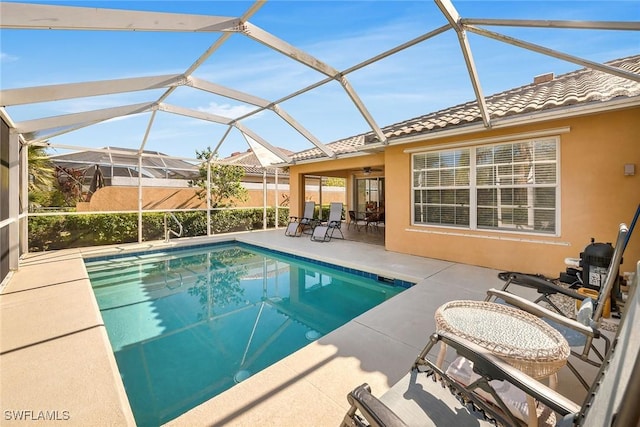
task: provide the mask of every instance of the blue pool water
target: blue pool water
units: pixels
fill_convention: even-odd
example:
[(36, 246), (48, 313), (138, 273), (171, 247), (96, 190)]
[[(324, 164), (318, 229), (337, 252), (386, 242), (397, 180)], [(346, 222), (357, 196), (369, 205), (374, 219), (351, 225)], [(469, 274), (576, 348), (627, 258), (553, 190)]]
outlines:
[(247, 245), (219, 244), (210, 246), (164, 252), (140, 253), (118, 258), (85, 260), (89, 275), (137, 424), (141, 426), (155, 426), (166, 422), (222, 392), (402, 291), (405, 287), (381, 282), (377, 276), (359, 272), (355, 273)]

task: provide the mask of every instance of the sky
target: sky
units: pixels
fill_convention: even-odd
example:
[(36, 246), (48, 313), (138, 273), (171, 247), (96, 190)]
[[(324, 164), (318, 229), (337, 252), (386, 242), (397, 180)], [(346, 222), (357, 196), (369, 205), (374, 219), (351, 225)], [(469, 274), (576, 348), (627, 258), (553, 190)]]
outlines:
[[(0, 84), (1, 90), (44, 85), (184, 73), (221, 35), (217, 33), (136, 32), (0, 29)], [(433, 1), (292, 1), (270, 0), (249, 19), (252, 24), (341, 71), (444, 25), (446, 20)], [(345, 76), (380, 128), (475, 99), (456, 34), (451, 30)], [(323, 79), (325, 76), (241, 34), (235, 34), (197, 69), (193, 76), (274, 102)], [(606, 21), (640, 21), (640, 1), (452, 1), (462, 18), (483, 18)], [(532, 83), (534, 76), (551, 72), (560, 75), (583, 67), (473, 34), (467, 34), (484, 96)], [(372, 130), (340, 84), (333, 81), (278, 105), (324, 144)], [(596, 62), (603, 62), (640, 53), (640, 33), (632, 31), (574, 30), (539, 28), (485, 27), (493, 31)], [(158, 111), (144, 148), (179, 157), (195, 158), (197, 151), (217, 146), (228, 128), (222, 125)], [(50, 144), (64, 146), (140, 148), (152, 114), (144, 113), (111, 120), (52, 138)], [(254, 3), (239, 1), (83, 1), (40, 1), (31, 3), (239, 17)], [(5, 108), (14, 122), (156, 100), (165, 90), (151, 90)], [(314, 146), (270, 110), (243, 120), (242, 124), (264, 138), (269, 144), (297, 152)], [(179, 87), (165, 103), (234, 118), (252, 111), (255, 107), (188, 87)], [(238, 130), (232, 130), (220, 147), (220, 157), (247, 150), (248, 145)], [(62, 154), (69, 150), (54, 148), (50, 154)]]

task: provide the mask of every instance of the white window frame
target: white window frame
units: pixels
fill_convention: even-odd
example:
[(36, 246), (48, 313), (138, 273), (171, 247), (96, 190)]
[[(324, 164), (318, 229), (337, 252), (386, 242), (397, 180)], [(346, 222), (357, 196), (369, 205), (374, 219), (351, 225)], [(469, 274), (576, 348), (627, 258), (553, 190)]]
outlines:
[[(453, 185), (439, 185), (436, 187), (431, 187), (422, 186), (416, 187), (414, 184), (414, 174), (416, 171), (415, 158), (419, 155), (427, 155), (430, 153), (450, 153), (455, 157), (455, 152), (470, 151), (468, 147), (463, 148), (457, 148), (438, 150), (434, 150), (429, 152), (417, 153), (412, 156), (412, 208), (412, 223), (415, 224), (415, 210), (416, 204), (415, 195), (416, 191), (427, 191), (431, 190), (448, 191), (452, 191), (465, 190), (470, 192), (471, 188), (470, 184), (471, 180), (471, 164), (464, 166), (454, 165), (443, 168), (432, 169), (431, 171), (440, 173), (444, 170), (450, 170), (453, 174)], [(469, 185), (455, 185), (458, 170), (469, 170)], [(465, 225), (445, 224), (439, 224), (438, 226), (468, 229)], [(449, 206), (455, 209), (457, 205), (455, 202), (453, 204), (441, 203), (441, 206)], [(468, 210), (471, 209), (471, 194), (469, 194), (469, 202), (465, 205)], [(422, 171), (420, 172), (425, 174), (425, 180), (428, 180), (429, 170)], [(469, 162), (473, 161), (469, 155)], [(423, 223), (418, 225), (428, 225)], [(437, 224), (427, 224), (433, 226)], [(472, 213), (469, 211), (469, 217)]]
[[(502, 138), (498, 141), (484, 144), (471, 145), (463, 144), (456, 147), (448, 146), (441, 146), (425, 147), (419, 151), (408, 151), (411, 155), (411, 225), (415, 227), (479, 231), (491, 233), (523, 234), (539, 236), (560, 236), (561, 230), (561, 204), (561, 140), (559, 135), (546, 135), (520, 139), (516, 138), (512, 139)], [(492, 228), (478, 227), (477, 218), (478, 205), (477, 196), (478, 189), (476, 155), (479, 148), (490, 147), (507, 144), (530, 143), (541, 140), (548, 140), (554, 142), (556, 147), (555, 168), (556, 183), (545, 187), (555, 187), (555, 228), (552, 232), (536, 231), (524, 229)], [(421, 190), (425, 187), (416, 187), (414, 183), (415, 159), (417, 155), (424, 155), (430, 152), (445, 152), (469, 149), (470, 166), (469, 197), (469, 226), (442, 224), (428, 224), (416, 222), (415, 213), (416, 202), (415, 197), (416, 190)], [(530, 188), (540, 188), (546, 186), (534, 184)], [(522, 185), (516, 185), (515, 188), (522, 188)], [(459, 189), (464, 187), (455, 187)]]

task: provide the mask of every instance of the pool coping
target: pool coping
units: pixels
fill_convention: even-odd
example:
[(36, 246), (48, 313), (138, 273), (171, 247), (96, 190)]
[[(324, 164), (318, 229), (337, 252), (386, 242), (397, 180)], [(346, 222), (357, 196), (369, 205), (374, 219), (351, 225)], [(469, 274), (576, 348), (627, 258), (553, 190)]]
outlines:
[[(333, 243), (308, 243), (308, 239), (281, 240), (280, 233), (260, 232), (163, 242), (74, 249), (45, 253), (28, 254), (21, 262), (21, 269), (16, 272), (0, 296), (3, 336), (0, 352), (3, 367), (0, 390), (3, 411), (24, 408), (68, 412), (70, 423), (79, 425), (102, 424), (135, 425), (133, 417), (82, 258), (117, 254), (128, 254), (144, 250), (188, 247), (197, 244), (238, 241), (286, 253), (286, 245), (293, 245), (300, 255), (349, 268), (363, 268), (356, 255), (336, 259), (337, 248), (351, 254), (355, 248), (370, 246), (346, 241)], [(386, 307), (396, 296), (315, 342), (307, 346), (229, 390), (171, 421), (167, 425), (205, 425), (246, 424), (291, 425), (310, 421), (309, 413), (315, 424), (339, 424), (346, 407), (346, 392), (366, 380), (379, 392), (383, 392), (402, 375), (424, 343), (424, 337), (393, 336), (407, 320), (396, 316), (397, 309)], [(423, 276), (397, 271), (396, 259), (375, 264), (371, 269), (385, 277), (389, 275), (420, 284), (424, 278), (455, 265), (449, 262), (410, 257), (407, 265), (419, 259), (424, 260), (432, 271), (420, 270)], [(56, 365), (72, 366), (65, 377), (32, 377), (28, 383), (8, 372), (25, 373), (24, 367), (39, 364), (44, 357), (56, 362), (42, 368), (54, 371)], [(19, 299), (32, 301), (47, 297), (46, 292), (58, 293), (62, 302), (57, 310), (42, 310), (29, 314), (32, 307)], [(65, 316), (65, 302), (89, 291), (92, 301), (74, 305), (78, 310), (71, 320)], [(21, 328), (14, 344), (3, 338), (16, 333), (10, 329), (16, 315), (19, 319), (34, 318), (30, 326)], [(400, 294), (416, 293), (402, 297), (410, 303), (416, 302), (421, 286), (416, 286)], [(369, 343), (363, 346), (354, 342), (354, 335)], [(94, 343), (90, 348), (76, 348), (86, 341)], [(49, 396), (31, 389), (36, 387), (53, 393)], [(386, 256), (385, 248), (377, 248), (378, 256)], [(93, 373), (89, 362), (102, 369)], [(431, 315), (418, 322), (430, 324)], [(41, 276), (42, 268), (46, 268), (50, 274)], [(88, 402), (84, 396), (100, 397)], [(78, 341), (70, 344), (70, 337)]]
[(135, 251), (119, 252), (113, 255), (87, 256), (83, 258), (85, 262), (96, 262), (135, 257), (140, 255), (165, 254), (169, 254), (186, 249), (202, 249), (216, 246), (217, 245), (231, 245), (236, 244), (246, 248), (259, 250), (281, 256), (289, 257), (297, 260), (337, 270), (338, 271), (351, 274), (383, 283), (391, 286), (400, 287), (407, 289), (416, 284), (415, 281), (409, 281), (397, 278), (395, 274), (391, 275), (384, 275), (363, 270), (362, 268), (349, 267), (337, 264), (335, 260), (332, 262), (328, 262), (309, 257), (286, 252), (282, 250), (268, 248), (251, 243), (244, 242), (236, 239), (231, 239), (197, 244), (185, 246), (176, 246), (145, 250), (146, 251)]

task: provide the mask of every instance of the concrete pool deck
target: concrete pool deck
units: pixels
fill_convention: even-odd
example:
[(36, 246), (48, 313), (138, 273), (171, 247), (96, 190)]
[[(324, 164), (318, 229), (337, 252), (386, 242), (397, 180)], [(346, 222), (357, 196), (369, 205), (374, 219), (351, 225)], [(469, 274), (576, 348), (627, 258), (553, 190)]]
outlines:
[[(22, 260), (20, 270), (14, 273), (0, 296), (0, 403), (4, 425), (48, 424), (37, 417), (56, 417), (50, 424), (79, 425), (135, 425), (126, 395), (82, 259), (86, 257), (229, 240), (236, 240), (413, 282), (415, 286), (367, 312), (340, 328), (253, 376), (224, 393), (191, 410), (167, 424), (171, 426), (261, 425), (293, 426), (297, 425), (338, 426), (348, 407), (345, 394), (366, 381), (378, 397), (404, 375), (434, 329), (433, 314), (438, 306), (452, 299), (483, 299), (488, 288), (502, 286), (496, 270), (389, 252), (384, 247), (345, 240), (317, 243), (305, 238), (287, 238), (282, 230), (243, 233), (213, 238), (182, 239), (178, 241), (73, 249), (55, 252), (30, 254)], [(582, 399), (580, 387), (564, 367), (560, 374), (559, 391), (578, 402)], [(18, 422), (18, 417), (31, 419)]]

